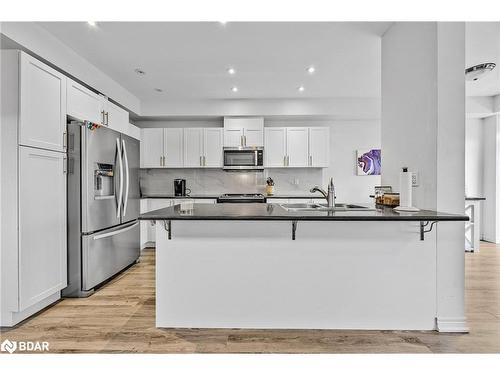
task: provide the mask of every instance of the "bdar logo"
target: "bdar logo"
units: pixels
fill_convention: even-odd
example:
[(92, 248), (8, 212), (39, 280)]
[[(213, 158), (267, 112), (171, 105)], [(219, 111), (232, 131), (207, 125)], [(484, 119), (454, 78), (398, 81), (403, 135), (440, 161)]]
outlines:
[(6, 339), (7, 340), (4, 340), (0, 346), (0, 350), (3, 352), (8, 352), (12, 354), (17, 348), (17, 342)]

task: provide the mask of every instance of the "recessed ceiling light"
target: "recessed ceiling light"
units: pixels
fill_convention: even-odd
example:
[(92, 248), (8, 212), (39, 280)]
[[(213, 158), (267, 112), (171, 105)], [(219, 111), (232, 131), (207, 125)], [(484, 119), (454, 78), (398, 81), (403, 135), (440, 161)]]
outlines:
[(307, 71), (309, 74), (313, 74), (315, 71), (315, 67), (313, 66), (311, 66), (307, 68)]
[(234, 92), (238, 92), (238, 88), (235, 86), (231, 88), (231, 91)]
[(137, 74), (142, 76), (146, 74), (145, 71), (141, 70), (143, 69), (137, 68), (133, 70), (135, 71), (134, 72)]
[(97, 22), (95, 21), (87, 21), (88, 24), (93, 27), (97, 26)]
[(224, 26), (226, 25), (227, 21), (219, 21), (220, 24)]
[(231, 67), (232, 68), (228, 68), (227, 71), (230, 75), (234, 75), (236, 73), (235, 69)]
[(163, 89), (159, 88), (154, 88), (155, 91), (160, 93), (163, 92)]
[(299, 92), (303, 92), (305, 90), (304, 86), (299, 86), (298, 89)]

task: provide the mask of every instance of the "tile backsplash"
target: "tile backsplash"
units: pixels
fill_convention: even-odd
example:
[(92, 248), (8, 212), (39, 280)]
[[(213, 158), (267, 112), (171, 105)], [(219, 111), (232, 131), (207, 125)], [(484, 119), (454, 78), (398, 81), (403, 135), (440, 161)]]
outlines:
[(173, 179), (182, 178), (186, 179), (187, 188), (191, 189), (191, 194), (213, 194), (217, 195), (225, 193), (265, 193), (266, 180), (268, 176), (272, 177), (275, 183), (275, 194), (298, 194), (307, 193), (311, 187), (322, 184), (323, 169), (297, 168), (278, 169), (268, 169), (263, 172), (226, 172), (220, 169), (140, 169), (140, 185), (142, 195), (173, 195)]

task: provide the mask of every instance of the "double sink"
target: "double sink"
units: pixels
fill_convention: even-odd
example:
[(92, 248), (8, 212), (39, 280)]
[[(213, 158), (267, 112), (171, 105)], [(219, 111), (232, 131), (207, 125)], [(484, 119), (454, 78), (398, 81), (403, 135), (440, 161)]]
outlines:
[(288, 211), (370, 211), (374, 209), (368, 207), (350, 204), (335, 204), (335, 207), (328, 207), (327, 205), (311, 203), (284, 203), (279, 206)]

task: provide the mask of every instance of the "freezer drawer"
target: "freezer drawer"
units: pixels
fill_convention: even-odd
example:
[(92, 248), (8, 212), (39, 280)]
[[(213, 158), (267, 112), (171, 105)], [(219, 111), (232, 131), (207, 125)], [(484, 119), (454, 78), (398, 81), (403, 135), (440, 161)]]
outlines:
[(140, 253), (140, 229), (139, 222), (136, 221), (89, 235), (83, 235), (82, 240), (82, 283), (83, 290), (88, 291), (112, 276), (137, 260)]

